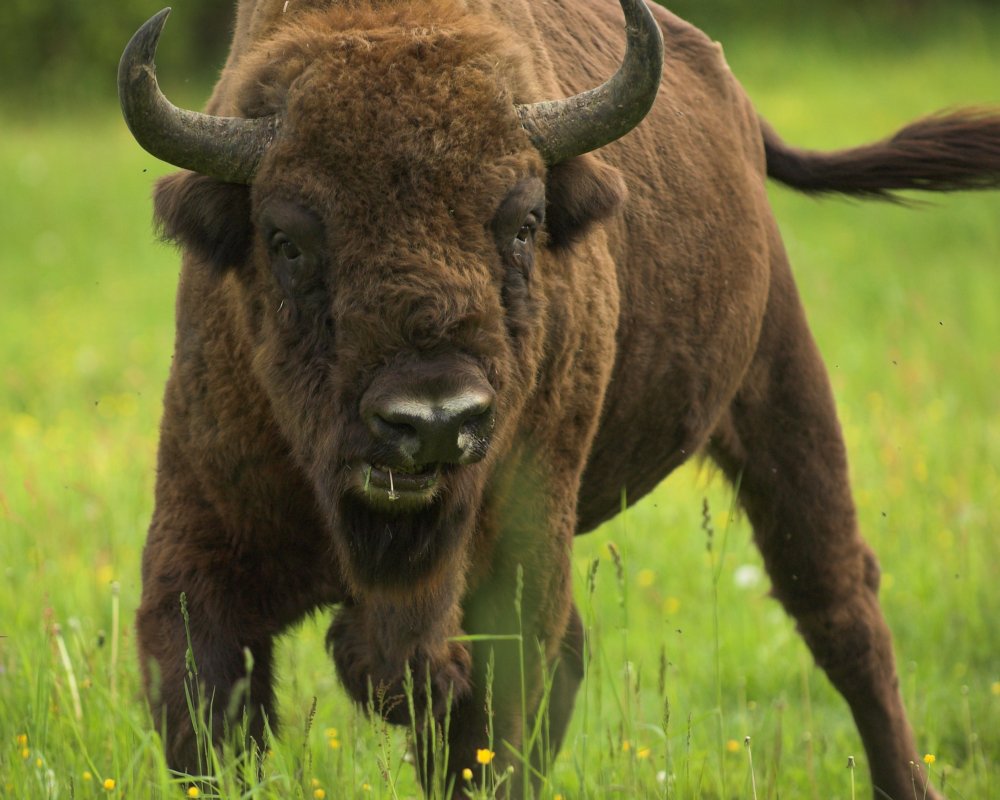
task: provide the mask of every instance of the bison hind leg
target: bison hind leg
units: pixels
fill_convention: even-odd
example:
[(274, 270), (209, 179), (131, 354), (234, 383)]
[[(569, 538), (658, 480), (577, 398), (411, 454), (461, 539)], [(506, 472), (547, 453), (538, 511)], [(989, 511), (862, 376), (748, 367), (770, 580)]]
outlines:
[(773, 593), (792, 617), (817, 662), (849, 704), (866, 751), (876, 797), (913, 797), (938, 797), (921, 772), (913, 738), (900, 695), (890, 633), (878, 601), (879, 568), (874, 555), (859, 534), (848, 478), (847, 458), (826, 372), (809, 332), (785, 264), (778, 266), (758, 351), (743, 384), (709, 441), (709, 453), (737, 487), (773, 586)]

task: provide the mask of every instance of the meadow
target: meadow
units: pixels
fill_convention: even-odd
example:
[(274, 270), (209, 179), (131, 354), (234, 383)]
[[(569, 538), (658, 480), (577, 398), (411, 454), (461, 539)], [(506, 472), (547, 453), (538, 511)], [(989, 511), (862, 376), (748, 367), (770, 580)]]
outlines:
[[(0, 798), (193, 797), (198, 792), (168, 772), (140, 690), (131, 623), (140, 594), (139, 559), (151, 508), (160, 397), (172, 350), (172, 307), (179, 255), (151, 232), (149, 196), (153, 178), (170, 170), (132, 143), (111, 97), (57, 113), (30, 116), (8, 109), (0, 149), (0, 729)], [(932, 778), (955, 800), (1000, 797), (1000, 253), (1000, 193), (918, 198), (916, 207), (808, 199), (774, 186), (772, 197), (816, 337), (827, 359), (850, 452), (860, 523), (883, 563), (882, 601), (894, 633), (903, 695)], [(693, 462), (627, 513), (576, 543), (576, 595), (588, 633), (588, 671), (571, 730), (541, 795), (545, 798), (849, 798), (870, 796), (865, 758), (846, 706), (829, 686), (776, 602), (730, 490), (710, 466)], [(849, 18), (840, 26), (712, 30), (759, 108), (789, 142), (817, 148), (843, 147), (884, 136), (911, 119), (943, 107), (1000, 103), (1000, 16), (965, 10), (933, 23), (879, 29)], [(340, 689), (322, 643), (327, 619), (321, 614), (283, 637), (279, 663), (282, 736), (271, 742), (262, 775), (241, 783), (234, 767), (219, 765), (220, 795), (266, 798), (399, 798), (419, 795), (403, 731), (386, 729), (353, 707)]]

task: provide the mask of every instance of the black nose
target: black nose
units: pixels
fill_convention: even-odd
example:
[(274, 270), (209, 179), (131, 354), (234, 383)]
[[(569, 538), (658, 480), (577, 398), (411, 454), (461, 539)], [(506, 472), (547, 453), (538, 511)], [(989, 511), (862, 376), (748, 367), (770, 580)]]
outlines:
[(435, 463), (462, 464), (476, 463), (486, 455), (494, 420), (495, 396), (491, 390), (477, 389), (460, 392), (448, 397), (422, 398), (401, 395), (385, 398), (366, 409), (365, 419), (369, 429), (380, 442), (392, 445), (406, 461), (419, 466)]

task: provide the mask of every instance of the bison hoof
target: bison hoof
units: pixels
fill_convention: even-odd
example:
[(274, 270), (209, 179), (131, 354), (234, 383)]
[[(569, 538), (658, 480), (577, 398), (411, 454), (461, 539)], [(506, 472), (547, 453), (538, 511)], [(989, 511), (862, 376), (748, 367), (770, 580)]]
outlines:
[(471, 657), (467, 648), (458, 642), (447, 642), (432, 649), (419, 645), (407, 660), (393, 654), (381, 654), (372, 639), (364, 634), (363, 626), (356, 624), (355, 608), (345, 607), (337, 615), (327, 634), (327, 642), (342, 684), (355, 702), (395, 724), (408, 725), (411, 721), (411, 707), (419, 720), (428, 710), (435, 719), (444, 719), (450, 704), (466, 697), (471, 691)]

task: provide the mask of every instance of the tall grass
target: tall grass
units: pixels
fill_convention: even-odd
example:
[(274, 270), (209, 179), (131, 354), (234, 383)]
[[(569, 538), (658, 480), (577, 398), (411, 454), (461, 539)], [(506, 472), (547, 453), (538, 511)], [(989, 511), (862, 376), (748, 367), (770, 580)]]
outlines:
[[(139, 595), (139, 556), (150, 511), (159, 399), (171, 352), (176, 253), (152, 240), (148, 198), (152, 177), (165, 169), (136, 148), (109, 107), (76, 116), (6, 126), (0, 141), (0, 276), (0, 636), (0, 797), (183, 797), (190, 786), (165, 768), (158, 734), (140, 698), (131, 624)], [(771, 192), (816, 334), (828, 361), (850, 450), (860, 523), (883, 560), (883, 603), (896, 635), (903, 692), (933, 779), (956, 798), (1000, 797), (1000, 536), (1000, 394), (996, 389), (1000, 363), (1000, 197), (983, 195), (940, 198), (919, 209), (808, 200), (777, 188)], [(778, 605), (767, 597), (767, 580), (729, 489), (707, 467), (692, 463), (626, 514), (576, 544), (576, 593), (588, 636), (586, 675), (572, 725), (543, 797), (851, 797), (869, 794), (864, 756), (847, 709), (817, 669)], [(895, 45), (892, 31), (870, 32), (855, 46), (832, 31), (755, 31), (726, 40), (728, 58), (765, 115), (792, 142), (826, 148), (878, 137), (915, 116), (962, 102), (1000, 102), (997, 24), (977, 28), (959, 20), (955, 27), (908, 32), (906, 47)], [(411, 797), (418, 793), (405, 730), (389, 728), (357, 711), (341, 693), (323, 647), (324, 620), (317, 618), (283, 639), (279, 656), (281, 735), (269, 743), (262, 773), (233, 762), (209, 765), (227, 796), (280, 797)]]

